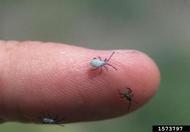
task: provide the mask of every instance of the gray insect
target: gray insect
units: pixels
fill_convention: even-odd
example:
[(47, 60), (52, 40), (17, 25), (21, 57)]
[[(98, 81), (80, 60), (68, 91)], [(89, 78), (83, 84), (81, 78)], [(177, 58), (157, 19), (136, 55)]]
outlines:
[(108, 68), (105, 66), (109, 66), (116, 70), (118, 69), (116, 68), (112, 65), (109, 63), (109, 62), (111, 58), (114, 54), (116, 52), (111, 52), (113, 53), (109, 56), (108, 60), (106, 57), (103, 61), (101, 57), (95, 58), (92, 59), (90, 63), (91, 66), (95, 68), (91, 70), (95, 70), (100, 69), (100, 75), (102, 72), (102, 68), (103, 68), (107, 69), (105, 70), (108, 71)]
[(43, 124), (54, 124), (62, 126), (65, 126), (63, 125), (64, 121), (63, 118), (60, 118), (59, 120), (58, 116), (53, 117), (49, 114), (45, 115), (47, 116), (44, 116), (41, 118), (40, 119)]

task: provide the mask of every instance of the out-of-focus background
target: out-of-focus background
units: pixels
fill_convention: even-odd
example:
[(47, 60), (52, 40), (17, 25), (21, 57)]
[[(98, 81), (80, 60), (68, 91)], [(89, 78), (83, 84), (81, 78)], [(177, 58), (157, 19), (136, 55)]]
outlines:
[(0, 132), (60, 132), (66, 131), (73, 132), (120, 132), (124, 131), (133, 132), (146, 132), (151, 131), (151, 126), (158, 124), (190, 124), (190, 36), (190, 1), (186, 0), (161, 0), (157, 1), (151, 0), (138, 1), (134, 0), (62, 0), (38, 0), (34, 1), (24, 0), (0, 0), (0, 39), (5, 40), (34, 40), (60, 42), (98, 49), (136, 49), (144, 52), (148, 54), (155, 60), (159, 67), (161, 72), (161, 86), (156, 96), (147, 104), (142, 108), (126, 116), (108, 120), (95, 122), (69, 124), (64, 127), (16, 123), (5, 123), (0, 126)]

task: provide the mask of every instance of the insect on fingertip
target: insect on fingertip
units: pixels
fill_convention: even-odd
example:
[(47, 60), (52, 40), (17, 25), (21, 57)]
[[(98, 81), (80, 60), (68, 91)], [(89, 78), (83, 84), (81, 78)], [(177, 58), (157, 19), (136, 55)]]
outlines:
[(121, 98), (126, 99), (124, 100), (128, 101), (128, 111), (131, 107), (131, 103), (135, 100), (133, 100), (134, 96), (133, 90), (131, 88), (127, 87), (125, 89), (121, 91), (120, 89), (119, 93), (121, 96)]
[(105, 68), (107, 72), (108, 70), (109, 69), (105, 66), (109, 66), (116, 70), (118, 69), (116, 68), (112, 65), (109, 63), (108, 63), (114, 54), (115, 52), (114, 50), (111, 55), (110, 55), (108, 59), (106, 57), (104, 60), (100, 57), (96, 58), (94, 58), (90, 61), (90, 65), (96, 69), (92, 69), (95, 70), (101, 69), (100, 70), (99, 74), (103, 73), (102, 72), (102, 68)]

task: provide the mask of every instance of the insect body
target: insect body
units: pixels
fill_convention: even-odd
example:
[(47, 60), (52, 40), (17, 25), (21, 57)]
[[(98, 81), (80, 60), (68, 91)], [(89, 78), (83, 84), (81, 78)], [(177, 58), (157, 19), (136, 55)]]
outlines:
[(57, 124), (57, 121), (55, 119), (51, 118), (44, 117), (42, 120), (43, 123), (46, 124)]
[(102, 57), (94, 58), (92, 59), (90, 63), (91, 66), (95, 68), (96, 69), (91, 69), (94, 70), (100, 69), (100, 74), (102, 71), (102, 67), (106, 69), (108, 72), (108, 68), (105, 66), (110, 66), (114, 69), (117, 70), (117, 68), (116, 68), (109, 63), (108, 63), (115, 52), (112, 52), (112, 53), (108, 59), (106, 57), (103, 61), (101, 58)]
[(53, 117), (51, 117), (48, 113), (47, 116), (45, 116), (41, 118), (40, 119), (43, 124), (56, 124), (61, 126), (65, 126), (61, 124), (65, 123), (64, 122), (64, 120), (62, 119), (58, 119), (58, 117), (57, 116)]
[(127, 88), (123, 91), (120, 91), (121, 97), (125, 99), (129, 102), (128, 109), (129, 110), (131, 106), (131, 102), (132, 102), (134, 96), (133, 92), (131, 88)]

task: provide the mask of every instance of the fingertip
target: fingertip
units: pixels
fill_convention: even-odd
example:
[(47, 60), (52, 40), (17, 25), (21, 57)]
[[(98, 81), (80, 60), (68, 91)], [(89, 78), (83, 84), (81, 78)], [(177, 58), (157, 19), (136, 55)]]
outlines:
[[(38, 122), (42, 121), (38, 118), (47, 114), (53, 117), (58, 116), (65, 119), (65, 122), (88, 121), (104, 119), (110, 118), (123, 115), (138, 108), (144, 104), (154, 96), (158, 87), (160, 79), (160, 76), (158, 68), (152, 59), (142, 52), (133, 50), (123, 50), (101, 51), (82, 48), (71, 46), (52, 43), (46, 43), (26, 41), (26, 42), (19, 43), (19, 50), (14, 47), (11, 58), (5, 67), (6, 67), (6, 71), (2, 78), (5, 87), (3, 93), (4, 102), (2, 103), (6, 107), (4, 116), (6, 120), (24, 120)], [(105, 65), (109, 70), (103, 69), (100, 74), (98, 70), (92, 71), (92, 66), (90, 63), (94, 57), (100, 57), (104, 60), (108, 60), (110, 65)], [(130, 88), (131, 92), (127, 90)]]
[[(146, 54), (142, 52), (135, 50), (114, 50), (110, 51), (96, 51), (91, 54), (91, 58), (100, 56), (102, 61), (105, 58), (109, 58), (110, 55), (114, 54), (108, 63), (117, 68), (116, 70), (108, 65), (104, 65), (109, 69), (107, 70), (101, 67), (93, 71), (89, 65), (88, 73), (91, 80), (89, 80), (90, 84), (95, 88), (90, 91), (86, 97), (92, 97), (96, 98), (95, 104), (99, 104), (98, 107), (104, 109), (110, 109), (103, 115), (107, 115), (107, 117), (112, 117), (122, 115), (130, 112), (142, 106), (146, 103), (155, 95), (159, 85), (160, 81), (160, 75), (159, 70), (155, 62)], [(130, 93), (126, 90), (128, 88), (132, 89)], [(97, 92), (100, 95), (96, 95)], [(89, 59), (90, 61), (90, 56)], [(101, 68), (101, 73), (100, 71)]]

